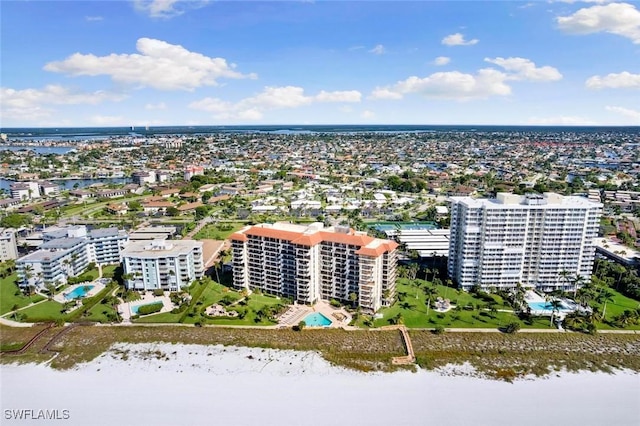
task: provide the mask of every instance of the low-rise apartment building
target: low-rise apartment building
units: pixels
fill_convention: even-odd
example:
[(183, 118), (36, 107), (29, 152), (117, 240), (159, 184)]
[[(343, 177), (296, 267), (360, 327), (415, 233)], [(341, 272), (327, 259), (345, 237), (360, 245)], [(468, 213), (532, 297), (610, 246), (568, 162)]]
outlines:
[(169, 291), (177, 291), (203, 276), (204, 272), (203, 257), (203, 242), (188, 240), (153, 240), (151, 241), (131, 241), (122, 252), (122, 259), (126, 288), (136, 290), (148, 290), (161, 289)]

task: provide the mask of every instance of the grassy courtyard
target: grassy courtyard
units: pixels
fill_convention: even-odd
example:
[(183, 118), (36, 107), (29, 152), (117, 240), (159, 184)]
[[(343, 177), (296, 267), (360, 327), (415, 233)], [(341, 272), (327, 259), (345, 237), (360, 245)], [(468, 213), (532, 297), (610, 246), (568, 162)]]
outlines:
[[(276, 324), (269, 320), (268, 316), (259, 314), (269, 308), (284, 303), (281, 299), (274, 297), (258, 294), (252, 294), (247, 299), (240, 293), (205, 277), (201, 282), (195, 282), (187, 289), (192, 298), (191, 302), (187, 308), (180, 312), (176, 313), (169, 312), (145, 316), (132, 320), (136, 323), (173, 323), (231, 325), (251, 325), (255, 326)], [(205, 309), (214, 304), (226, 305), (227, 310), (239, 312), (237, 317), (225, 317), (215, 318), (207, 317), (204, 313)]]
[(205, 239), (224, 240), (228, 238), (232, 234), (242, 228), (247, 224), (235, 222), (230, 223), (226, 223), (208, 224), (203, 227), (199, 232), (194, 235), (195, 240)]
[[(371, 325), (378, 327), (401, 322), (410, 328), (433, 328), (437, 326), (463, 328), (498, 328), (518, 319), (508, 304), (499, 296), (494, 294), (490, 295), (491, 301), (479, 298), (470, 293), (442, 285), (434, 286), (423, 280), (417, 280), (399, 279), (397, 283), (397, 301), (391, 306), (378, 312), (384, 316), (371, 322), (364, 316), (357, 320), (356, 325), (363, 326)], [(436, 294), (431, 296), (431, 305), (439, 297), (450, 300), (451, 304), (457, 307), (443, 314), (427, 307), (429, 299), (423, 288), (436, 288)], [(536, 323), (540, 327), (542, 324)]]
[(31, 303), (35, 303), (44, 299), (42, 295), (25, 296), (16, 283), (17, 275), (14, 271), (14, 273), (4, 278), (0, 279), (0, 316), (11, 311), (15, 308), (21, 308), (27, 306)]

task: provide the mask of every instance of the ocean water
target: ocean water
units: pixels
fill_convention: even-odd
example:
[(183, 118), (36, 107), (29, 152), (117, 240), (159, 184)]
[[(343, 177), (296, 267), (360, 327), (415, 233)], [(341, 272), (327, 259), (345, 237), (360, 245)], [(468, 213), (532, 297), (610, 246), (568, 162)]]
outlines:
[(353, 133), (387, 133), (410, 132), (488, 132), (495, 133), (505, 132), (528, 133), (597, 133), (614, 132), (628, 134), (640, 134), (640, 126), (610, 127), (582, 126), (508, 126), (486, 125), (246, 125), (244, 126), (179, 126), (139, 127), (96, 127), (74, 128), (0, 128), (0, 133), (7, 134), (9, 139), (22, 141), (37, 140), (73, 141), (99, 139), (107, 137), (167, 135), (171, 134), (186, 135), (197, 135), (215, 133), (261, 133), (284, 134)]

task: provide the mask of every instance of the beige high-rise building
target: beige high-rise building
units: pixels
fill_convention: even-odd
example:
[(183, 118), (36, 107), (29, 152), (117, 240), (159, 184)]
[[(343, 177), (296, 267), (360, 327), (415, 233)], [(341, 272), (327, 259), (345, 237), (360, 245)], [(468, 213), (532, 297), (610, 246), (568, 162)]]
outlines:
[(395, 295), (397, 242), (373, 238), (362, 232), (356, 232), (347, 227), (324, 228), (320, 222), (307, 226), (282, 223), (249, 226), (232, 235), (234, 286), (239, 289), (258, 289), (268, 294), (291, 298), (299, 303), (312, 304), (318, 301), (335, 299), (344, 303), (354, 303), (366, 310), (375, 311), (391, 303)]

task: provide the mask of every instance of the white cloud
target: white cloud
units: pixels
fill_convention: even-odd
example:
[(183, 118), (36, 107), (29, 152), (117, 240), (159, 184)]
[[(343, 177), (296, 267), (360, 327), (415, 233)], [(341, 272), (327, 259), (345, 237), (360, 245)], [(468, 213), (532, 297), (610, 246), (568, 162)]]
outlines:
[(464, 39), (464, 35), (460, 33), (456, 33), (447, 36), (442, 39), (441, 43), (448, 46), (462, 46), (475, 45), (480, 41), (478, 39), (466, 40)]
[(150, 87), (162, 90), (191, 90), (203, 86), (216, 86), (218, 78), (256, 78), (255, 74), (244, 75), (234, 70), (234, 64), (229, 65), (225, 59), (208, 57), (199, 53), (192, 52), (179, 45), (174, 45), (160, 40), (147, 38), (139, 38), (136, 44), (136, 48), (140, 54), (112, 54), (100, 57), (90, 54), (75, 53), (62, 61), (50, 62), (45, 65), (44, 69), (48, 71), (65, 73), (74, 76), (89, 76), (108, 75), (116, 82)]
[(2, 106), (22, 108), (30, 107), (45, 104), (97, 104), (106, 100), (117, 101), (124, 99), (125, 96), (104, 91), (98, 91), (90, 93), (73, 91), (60, 85), (48, 85), (41, 89), (29, 89), (17, 90), (9, 88), (0, 88), (0, 92), (2, 100)]
[(94, 115), (89, 118), (89, 121), (93, 124), (100, 126), (109, 126), (124, 125), (125, 119), (121, 116)]
[(33, 89), (33, 88), (18, 90), (4, 87), (0, 88), (0, 92), (2, 116), (6, 118), (21, 119), (32, 121), (48, 117), (51, 115), (52, 110), (46, 107), (48, 105), (61, 105), (84, 104), (95, 105), (105, 101), (119, 101), (125, 98), (124, 95), (103, 91), (87, 92), (74, 91), (68, 88), (58, 85), (48, 85), (41, 89)]
[(491, 69), (481, 69), (475, 74), (468, 74), (457, 71), (435, 73), (423, 78), (413, 76), (401, 81), (390, 87), (376, 88), (370, 96), (375, 99), (400, 99), (406, 94), (417, 93), (430, 98), (466, 100), (496, 96), (505, 96), (511, 94), (511, 88), (504, 82), (508, 78), (507, 74)]
[(164, 102), (160, 102), (156, 104), (151, 103), (147, 103), (145, 106), (145, 109), (150, 110), (165, 110), (167, 107), (165, 103)]
[(440, 57), (435, 58), (434, 63), (435, 65), (440, 66), (446, 65), (450, 63), (451, 59), (448, 57), (442, 56), (438, 56)]
[(592, 89), (615, 88), (631, 88), (640, 89), (640, 74), (633, 74), (625, 71), (617, 74), (615, 73), (611, 73), (603, 77), (599, 76), (593, 76), (586, 80), (585, 84), (587, 88)]
[(152, 18), (162, 18), (169, 19), (181, 15), (188, 9), (196, 9), (204, 6), (208, 4), (208, 0), (191, 0), (187, 1), (173, 0), (134, 0), (133, 5), (136, 10), (145, 14)]
[(374, 112), (369, 110), (365, 110), (360, 114), (361, 118), (368, 119), (372, 119), (375, 117), (375, 113)]
[(640, 125), (640, 110), (635, 110), (627, 108), (616, 106), (607, 106), (604, 108), (608, 111), (614, 112), (621, 115), (633, 119), (633, 125)]
[(327, 92), (323, 90), (316, 95), (315, 99), (320, 102), (361, 102), (361, 93), (355, 90), (347, 91), (341, 91)]
[(635, 44), (640, 44), (640, 13), (634, 5), (625, 3), (612, 3), (603, 6), (599, 5), (581, 9), (571, 15), (562, 17), (557, 17), (556, 21), (560, 29), (566, 32), (574, 34), (589, 34), (601, 32), (606, 32), (628, 38)]
[(283, 108), (295, 108), (318, 102), (356, 103), (361, 101), (362, 94), (357, 91), (339, 91), (329, 92), (324, 90), (313, 96), (305, 95), (303, 88), (294, 86), (273, 87), (267, 86), (262, 92), (254, 96), (243, 99), (235, 103), (229, 102), (216, 98), (207, 98), (189, 103), (189, 108), (206, 111), (214, 114), (215, 119), (223, 119), (238, 118), (248, 120), (258, 120), (262, 118), (264, 111)]
[(556, 81), (562, 79), (562, 75), (556, 68), (549, 66), (536, 67), (535, 63), (528, 59), (517, 57), (506, 58), (498, 57), (493, 59), (489, 58), (484, 58), (485, 61), (499, 66), (509, 72), (509, 79), (516, 80), (543, 81)]
[(102, 21), (103, 19), (103, 17), (101, 16), (85, 16), (85, 20), (89, 22)]
[(587, 119), (583, 117), (575, 116), (558, 116), (556, 117), (547, 117), (543, 118), (539, 117), (533, 117), (529, 118), (528, 123), (534, 125), (566, 125), (570, 126), (585, 125), (597, 125), (597, 123), (591, 120)]
[(276, 87), (267, 86), (261, 93), (253, 97), (244, 99), (241, 103), (259, 106), (269, 108), (293, 108), (312, 103), (313, 99), (310, 97), (304, 95), (304, 88), (292, 86)]
[(381, 55), (387, 52), (386, 51), (385, 47), (381, 44), (379, 44), (370, 50), (369, 51), (369, 52), (377, 55)]
[(376, 87), (371, 93), (370, 97), (374, 99), (394, 99), (392, 100), (402, 99), (403, 96), (402, 93), (395, 91), (391, 88), (387, 87)]

